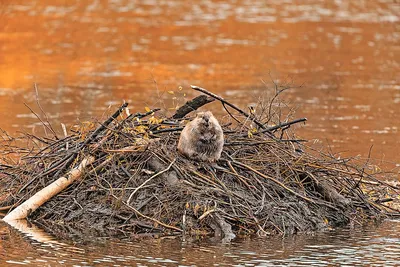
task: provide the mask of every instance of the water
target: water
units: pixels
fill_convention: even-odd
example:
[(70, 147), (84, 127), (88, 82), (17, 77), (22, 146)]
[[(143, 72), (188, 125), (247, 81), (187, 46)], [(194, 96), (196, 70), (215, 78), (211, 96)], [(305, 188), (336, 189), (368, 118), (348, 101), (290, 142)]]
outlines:
[[(269, 71), (275, 80), (293, 79), (295, 84), (305, 86), (285, 92), (286, 99), (298, 109), (297, 116), (305, 116), (310, 120), (299, 133), (304, 138), (317, 139), (325, 145), (329, 144), (335, 152), (344, 152), (347, 156), (368, 155), (369, 147), (374, 144), (373, 157), (399, 164), (400, 158), (399, 120), (400, 86), (400, 5), (394, 0), (352, 1), (348, 0), (272, 1), (198, 1), (184, 2), (175, 0), (153, 1), (139, 1), (117, 0), (110, 1), (90, 0), (75, 2), (42, 0), (18, 1), (0, 0), (0, 113), (2, 117), (0, 128), (13, 132), (20, 130), (38, 131), (38, 122), (23, 103), (35, 106), (35, 95), (32, 89), (33, 81), (39, 84), (41, 104), (61, 133), (60, 122), (69, 125), (95, 116), (99, 117), (110, 104), (118, 105), (126, 99), (134, 110), (143, 110), (145, 106), (161, 106), (158, 99), (171, 98), (167, 93), (160, 97), (155, 90), (154, 79), (160, 91), (175, 91), (182, 85), (185, 92), (190, 93), (189, 84), (199, 85), (222, 95), (238, 104), (255, 103), (261, 92), (266, 91), (262, 80), (269, 83)], [(175, 100), (166, 103), (166, 108), (175, 108)], [(222, 108), (215, 104), (213, 108)]]
[[(193, 1), (165, 0), (161, 1), (95, 0), (70, 1), (30, 0), (0, 0), (0, 128), (14, 134), (20, 131), (39, 133), (43, 130), (34, 115), (25, 107), (24, 102), (40, 114), (32, 87), (35, 81), (39, 87), (40, 102), (57, 131), (61, 133), (61, 122), (69, 127), (78, 122), (101, 117), (111, 104), (113, 110), (124, 100), (128, 101), (132, 111), (144, 110), (145, 106), (172, 109), (194, 94), (189, 88), (190, 84), (202, 86), (245, 108), (248, 103), (257, 103), (258, 97), (267, 91), (264, 82), (271, 86), (270, 75), (279, 82), (290, 81), (303, 86), (284, 92), (285, 100), (297, 109), (296, 117), (308, 117), (308, 123), (296, 131), (300, 137), (309, 139), (317, 146), (328, 146), (339, 156), (366, 156), (373, 144), (372, 155), (380, 165), (393, 169), (399, 180), (400, 152), (399, 124), (400, 118), (400, 6), (397, 0), (331, 1), (315, 0)], [(209, 266), (214, 264), (246, 266), (291, 265), (326, 265), (328, 261), (333, 265), (394, 265), (399, 251), (398, 241), (399, 223), (394, 221), (353, 233), (346, 230), (282, 240), (245, 240), (226, 245), (203, 242), (185, 242), (167, 239), (134, 243), (113, 241), (88, 245), (77, 245), (81, 250), (64, 251), (56, 244), (49, 246), (33, 241), (1, 225), (0, 260), (12, 265), (24, 262), (31, 265), (57, 265), (63, 262), (67, 265), (122, 265), (134, 262), (138, 265), (186, 265)], [(167, 91), (178, 92), (179, 85), (187, 95), (169, 95)], [(217, 103), (209, 107), (218, 112), (223, 110)]]
[(171, 266), (329, 266), (399, 266), (400, 238), (398, 234), (400, 230), (400, 221), (387, 221), (378, 226), (371, 226), (365, 229), (352, 230), (344, 229), (307, 236), (297, 236), (285, 238), (250, 239), (238, 240), (229, 244), (223, 244), (206, 240), (199, 241), (193, 240), (182, 240), (178, 238), (169, 238), (128, 242), (119, 240), (101, 240), (83, 244), (51, 243), (41, 243), (20, 234), (8, 228), (4, 224), (0, 224), (0, 262), (1, 266), (15, 266), (19, 265), (32, 266)]

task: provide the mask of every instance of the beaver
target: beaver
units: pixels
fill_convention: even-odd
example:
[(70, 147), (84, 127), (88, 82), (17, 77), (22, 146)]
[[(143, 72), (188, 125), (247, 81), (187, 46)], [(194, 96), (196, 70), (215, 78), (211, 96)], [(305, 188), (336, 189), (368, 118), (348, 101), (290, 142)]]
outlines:
[(199, 112), (194, 120), (188, 123), (184, 128), (181, 133), (178, 144), (178, 151), (190, 159), (201, 161), (213, 162), (219, 159), (221, 155), (224, 143), (224, 137), (222, 128), (217, 120), (209, 110), (205, 112)]

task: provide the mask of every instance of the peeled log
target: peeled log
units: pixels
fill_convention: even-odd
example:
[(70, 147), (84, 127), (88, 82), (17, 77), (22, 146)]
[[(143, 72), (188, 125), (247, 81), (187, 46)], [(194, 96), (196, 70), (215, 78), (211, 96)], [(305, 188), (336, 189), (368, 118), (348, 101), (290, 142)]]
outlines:
[(89, 157), (84, 158), (78, 167), (71, 170), (65, 176), (61, 177), (35, 194), (16, 208), (6, 216), (3, 219), (3, 221), (8, 222), (16, 220), (25, 219), (28, 215), (34, 211), (50, 199), (66, 188), (81, 176), (86, 166), (94, 162), (95, 158), (91, 156), (87, 156)]

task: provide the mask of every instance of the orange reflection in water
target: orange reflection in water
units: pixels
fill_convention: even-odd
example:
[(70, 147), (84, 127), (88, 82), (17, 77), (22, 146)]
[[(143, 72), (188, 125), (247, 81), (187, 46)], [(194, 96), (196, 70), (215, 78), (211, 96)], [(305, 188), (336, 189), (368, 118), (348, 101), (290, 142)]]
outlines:
[(396, 1), (322, 1), (256, 1), (184, 1), (170, 0), (158, 2), (117, 0), (63, 1), (59, 0), (3, 1), (0, 7), (0, 110), (2, 118), (0, 127), (12, 132), (22, 128), (31, 131), (36, 122), (22, 102), (34, 103), (35, 97), (31, 89), (33, 81), (40, 85), (41, 103), (54, 121), (69, 124), (76, 122), (76, 118), (87, 118), (93, 115), (100, 116), (110, 103), (119, 103), (124, 99), (134, 104), (132, 109), (140, 109), (157, 101), (153, 79), (157, 79), (160, 91), (173, 90), (180, 85), (196, 84), (223, 95), (234, 102), (245, 104), (254, 101), (256, 95), (264, 90), (260, 79), (268, 80), (269, 70), (278, 80), (291, 75), (297, 84), (305, 83), (304, 87), (288, 92), (288, 99), (299, 106), (297, 115), (309, 118), (306, 128), (297, 132), (307, 138), (318, 138), (325, 144), (330, 143), (335, 151), (348, 151), (348, 155), (367, 155), (370, 145), (374, 145), (373, 156), (400, 163), (399, 121), (400, 87), (400, 25)]

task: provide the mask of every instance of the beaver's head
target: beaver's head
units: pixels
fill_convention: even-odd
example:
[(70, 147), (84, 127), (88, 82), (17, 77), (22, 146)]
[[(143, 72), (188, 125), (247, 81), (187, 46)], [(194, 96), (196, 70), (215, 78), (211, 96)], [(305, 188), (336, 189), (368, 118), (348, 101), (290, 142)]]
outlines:
[(199, 124), (204, 127), (208, 128), (213, 125), (211, 124), (214, 123), (212, 120), (214, 118), (212, 113), (209, 111), (205, 111), (207, 112), (200, 112), (196, 115), (198, 116), (195, 118), (199, 120)]

